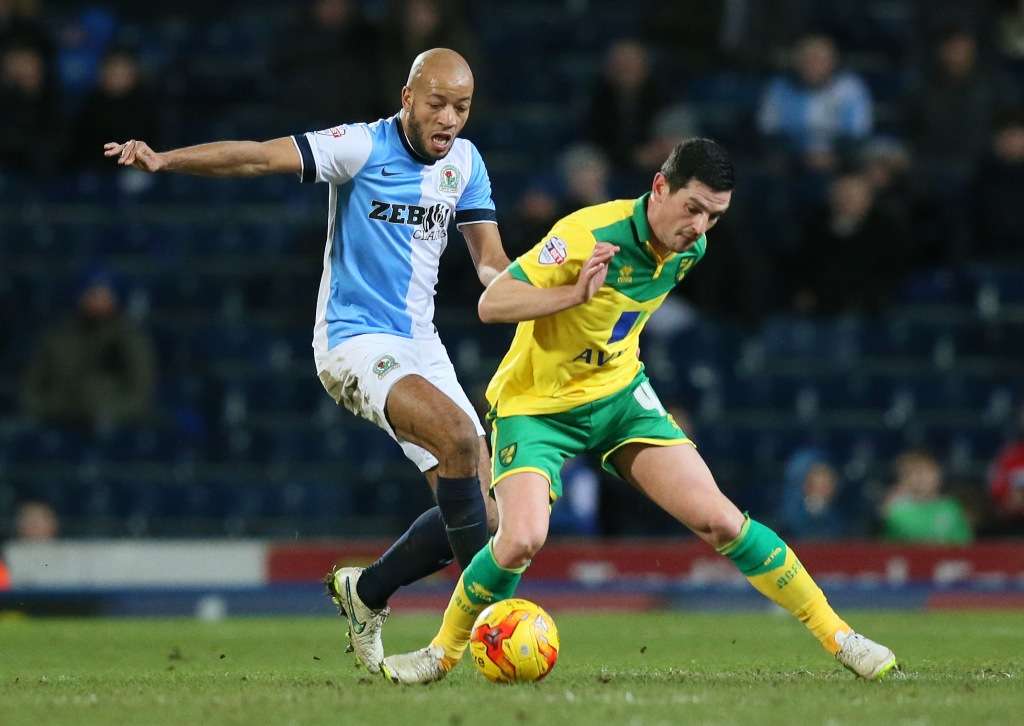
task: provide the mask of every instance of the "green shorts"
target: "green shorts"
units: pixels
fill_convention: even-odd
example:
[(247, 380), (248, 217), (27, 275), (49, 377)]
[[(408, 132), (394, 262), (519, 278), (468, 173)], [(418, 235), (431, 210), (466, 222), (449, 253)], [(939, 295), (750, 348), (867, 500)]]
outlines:
[(527, 471), (539, 473), (549, 481), (552, 502), (562, 495), (561, 469), (567, 460), (586, 451), (599, 453), (604, 470), (622, 478), (610, 459), (615, 451), (627, 443), (636, 442), (665, 446), (692, 442), (662, 405), (642, 370), (627, 387), (611, 395), (561, 413), (492, 417), (492, 447), (493, 487), (512, 474)]

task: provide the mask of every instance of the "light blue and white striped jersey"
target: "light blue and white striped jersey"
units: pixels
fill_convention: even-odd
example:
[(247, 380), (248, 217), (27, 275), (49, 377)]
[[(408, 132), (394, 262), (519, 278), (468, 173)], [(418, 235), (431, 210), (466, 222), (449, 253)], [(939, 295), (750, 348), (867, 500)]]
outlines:
[(446, 246), (449, 223), (454, 216), (456, 225), (487, 222), (494, 223), (496, 218), (489, 177), (479, 152), (469, 140), (456, 138), (447, 156), (435, 162), (424, 159), (411, 148), (397, 115), (371, 123), (355, 123), (292, 136), (302, 160), (301, 181), (330, 183), (327, 239), (313, 335), (314, 355), (322, 355), (345, 339), (365, 333), (386, 333), (407, 337), (433, 336), (434, 296), (440, 257)]

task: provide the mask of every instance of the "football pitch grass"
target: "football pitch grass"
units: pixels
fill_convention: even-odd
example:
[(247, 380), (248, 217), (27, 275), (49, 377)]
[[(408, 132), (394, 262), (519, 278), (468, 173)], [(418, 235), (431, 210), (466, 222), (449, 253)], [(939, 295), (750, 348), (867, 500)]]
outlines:
[[(1024, 723), (1024, 612), (872, 612), (846, 613), (855, 626), (895, 649), (904, 671), (880, 683), (863, 683), (834, 663), (796, 622), (778, 614), (554, 614), (563, 644), (558, 664), (548, 679), (538, 684), (508, 687), (489, 684), (465, 661), (446, 681), (428, 686), (398, 687), (353, 667), (353, 657), (343, 652), (342, 620), (321, 618), (239, 618), (207, 623), (189, 619), (0, 619), (0, 722), (3, 726), (66, 724), (347, 724), (372, 726), (396, 724), (537, 724), (541, 726), (636, 724), (951, 724), (964, 725)], [(417, 648), (433, 632), (438, 616), (394, 616), (384, 630), (388, 652)]]

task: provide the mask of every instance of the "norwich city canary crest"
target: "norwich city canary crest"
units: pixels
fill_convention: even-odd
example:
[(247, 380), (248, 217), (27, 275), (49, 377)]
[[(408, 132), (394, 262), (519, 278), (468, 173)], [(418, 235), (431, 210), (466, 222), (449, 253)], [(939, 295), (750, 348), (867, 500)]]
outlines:
[(517, 452), (517, 443), (512, 444), (499, 450), (499, 460), (503, 466), (507, 466), (511, 464)]

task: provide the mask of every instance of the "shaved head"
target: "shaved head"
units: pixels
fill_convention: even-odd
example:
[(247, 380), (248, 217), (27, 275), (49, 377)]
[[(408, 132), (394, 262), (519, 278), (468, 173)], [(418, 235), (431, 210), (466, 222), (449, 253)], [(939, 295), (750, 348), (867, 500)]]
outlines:
[(406, 85), (416, 90), (424, 87), (428, 88), (433, 85), (456, 86), (467, 86), (472, 94), (474, 81), (472, 72), (466, 60), (458, 52), (445, 48), (434, 48), (423, 52), (416, 57), (412, 64)]
[(427, 161), (436, 161), (446, 155), (467, 121), (474, 91), (474, 78), (468, 63), (458, 52), (444, 48), (434, 48), (419, 54), (412, 63), (406, 86), (402, 90), (402, 104), (401, 121), (409, 144), (418, 156)]

